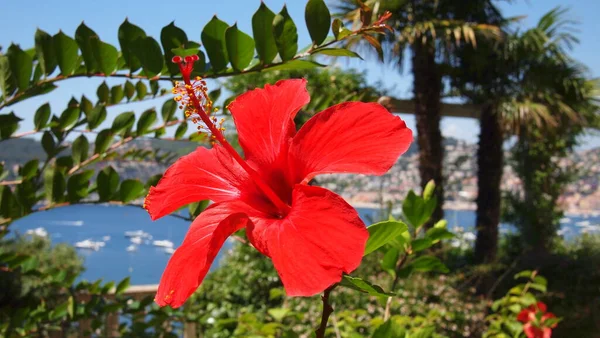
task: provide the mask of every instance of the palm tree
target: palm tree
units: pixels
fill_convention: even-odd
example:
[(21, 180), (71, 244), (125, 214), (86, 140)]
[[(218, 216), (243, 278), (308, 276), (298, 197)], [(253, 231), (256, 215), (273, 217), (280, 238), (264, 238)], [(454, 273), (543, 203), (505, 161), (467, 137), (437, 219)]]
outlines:
[[(503, 41), (496, 43), (481, 43), (477, 49), (466, 46), (458, 53), (459, 66), (454, 78), (454, 85), (459, 88), (459, 92), (473, 103), (481, 106), (480, 133), (478, 152), (478, 189), (476, 222), (477, 234), (475, 257), (481, 263), (493, 262), (496, 258), (501, 207), (501, 193), (500, 186), (504, 164), (503, 143), (506, 135), (517, 135), (522, 145), (527, 145), (527, 129), (532, 127), (553, 129), (566, 119), (572, 125), (582, 126), (586, 121), (587, 108), (583, 111), (581, 102), (589, 102), (585, 96), (587, 85), (582, 70), (567, 57), (569, 47), (577, 41), (571, 33), (570, 21), (564, 18), (566, 12), (558, 7), (542, 17), (536, 27), (526, 31), (507, 34)], [(523, 169), (526, 203), (531, 203), (531, 170)], [(524, 156), (525, 168), (531, 158)], [(530, 224), (526, 229), (536, 228)]]
[(357, 24), (369, 13), (366, 8), (372, 8), (374, 17), (388, 10), (393, 16), (386, 22), (396, 31), (380, 37), (380, 42), (384, 47), (379, 56), (388, 55), (390, 60), (401, 68), (405, 51), (410, 50), (412, 63), (414, 104), (417, 126), (417, 140), (419, 148), (419, 170), (422, 188), (432, 179), (436, 182), (436, 196), (438, 203), (430, 224), (442, 218), (444, 194), (443, 187), (443, 170), (442, 166), (443, 156), (442, 137), (440, 129), (441, 109), (441, 100), (443, 89), (443, 78), (447, 75), (444, 70), (446, 62), (452, 58), (454, 49), (464, 44), (475, 45), (478, 37), (498, 37), (499, 29), (492, 23), (501, 21), (500, 13), (491, 0), (464, 1), (458, 0), (369, 0), (362, 2), (358, 0), (339, 0), (338, 8), (343, 16)]

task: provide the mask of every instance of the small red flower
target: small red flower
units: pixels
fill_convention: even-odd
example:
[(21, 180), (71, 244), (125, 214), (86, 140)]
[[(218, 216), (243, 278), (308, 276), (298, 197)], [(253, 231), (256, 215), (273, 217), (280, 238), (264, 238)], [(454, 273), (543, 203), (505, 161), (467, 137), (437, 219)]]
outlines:
[[(537, 304), (532, 305), (527, 308), (522, 310), (517, 316), (517, 320), (524, 323), (523, 330), (528, 338), (551, 338), (552, 332), (552, 328), (554, 328), (558, 325), (555, 323), (549, 325), (545, 322), (551, 318), (557, 318), (553, 313), (547, 312), (547, 305), (541, 302), (537, 302)], [(538, 314), (540, 316), (538, 321)]]
[(297, 133), (293, 120), (297, 112), (310, 101), (305, 80), (285, 80), (242, 94), (229, 106), (244, 154), (244, 159), (231, 147), (205, 111), (205, 95), (199, 98), (196, 84), (189, 79), (191, 59), (184, 62), (181, 58), (173, 61), (179, 63), (188, 96), (177, 100), (184, 102), (190, 115), (196, 115), (204, 122), (217, 142), (212, 149), (201, 148), (181, 158), (167, 170), (157, 186), (151, 188), (144, 204), (153, 220), (166, 215), (189, 203), (209, 199), (215, 202), (194, 220), (181, 246), (175, 251), (162, 276), (156, 298), (158, 305), (179, 307), (199, 286), (227, 237), (244, 227), (251, 244), (262, 253), (271, 258), (289, 296), (313, 296), (339, 281), (343, 273), (349, 273), (359, 266), (368, 236), (366, 229), (357, 212), (339, 196), (328, 190), (307, 184), (316, 174), (341, 173), (384, 174), (408, 148), (412, 140), (412, 133), (401, 120), (376, 103), (346, 102), (329, 108), (313, 117)]

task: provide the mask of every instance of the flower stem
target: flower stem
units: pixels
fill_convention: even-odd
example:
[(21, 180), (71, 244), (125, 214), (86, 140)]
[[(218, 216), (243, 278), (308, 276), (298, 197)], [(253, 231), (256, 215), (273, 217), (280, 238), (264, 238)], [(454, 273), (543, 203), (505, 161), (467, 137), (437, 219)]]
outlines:
[(330, 305), (329, 300), (329, 296), (331, 292), (337, 285), (336, 283), (325, 290), (324, 293), (321, 297), (323, 303), (323, 307), (320, 325), (315, 332), (317, 338), (324, 338), (328, 320), (330, 315), (332, 314), (334, 310), (332, 306)]

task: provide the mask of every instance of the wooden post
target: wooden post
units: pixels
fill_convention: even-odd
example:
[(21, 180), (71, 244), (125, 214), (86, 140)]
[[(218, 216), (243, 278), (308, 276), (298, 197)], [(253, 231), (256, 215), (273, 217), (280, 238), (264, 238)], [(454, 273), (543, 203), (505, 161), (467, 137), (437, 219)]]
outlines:
[(119, 328), (119, 314), (118, 312), (116, 313), (111, 313), (107, 314), (105, 330), (106, 330), (106, 336), (109, 337), (120, 337)]
[(197, 338), (197, 324), (194, 322), (187, 322), (187, 320), (184, 324), (184, 328), (183, 335), (184, 338)]
[(89, 319), (83, 319), (79, 321), (79, 337), (82, 338), (90, 338), (91, 336), (91, 320)]

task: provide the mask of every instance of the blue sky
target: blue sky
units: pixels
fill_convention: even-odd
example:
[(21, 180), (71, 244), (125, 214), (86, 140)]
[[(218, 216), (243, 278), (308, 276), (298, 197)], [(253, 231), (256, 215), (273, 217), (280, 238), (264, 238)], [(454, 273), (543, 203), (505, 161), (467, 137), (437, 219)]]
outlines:
[[(98, 33), (101, 39), (118, 46), (117, 33), (118, 27), (126, 17), (133, 23), (143, 28), (148, 34), (158, 38), (162, 27), (173, 21), (187, 33), (190, 39), (199, 41), (202, 28), (214, 14), (231, 25), (237, 21), (240, 29), (251, 33), (251, 17), (260, 4), (259, 0), (180, 1), (130, 0), (111, 0), (97, 1), (69, 0), (51, 1), (29, 0), (26, 5), (19, 1), (0, 1), (0, 44), (5, 49), (13, 42), (25, 49), (33, 46), (33, 37), (37, 27), (53, 35), (60, 29), (72, 37), (78, 25), (83, 21)], [(543, 14), (557, 6), (570, 7), (570, 17), (580, 23), (577, 27), (581, 43), (574, 48), (573, 56), (588, 66), (593, 76), (600, 76), (600, 64), (598, 40), (600, 33), (600, 22), (597, 17), (600, 12), (600, 0), (552, 0), (534, 1), (516, 0), (511, 4), (502, 4), (501, 8), (507, 16), (527, 15), (520, 25), (527, 27), (533, 26)], [(102, 80), (79, 79), (59, 83), (60, 87), (51, 94), (14, 105), (10, 108), (18, 115), (25, 118), (21, 125), (23, 131), (32, 129), (32, 116), (38, 106), (48, 101), (55, 112), (60, 112), (65, 106), (71, 95), (79, 96), (84, 93), (89, 97), (95, 97), (95, 88)], [(401, 73), (395, 69), (370, 60), (364, 61), (353, 60), (339, 62), (340, 67), (350, 67), (366, 71), (368, 81), (373, 84), (380, 81), (397, 97), (410, 98), (412, 77), (408, 71)], [(476, 141), (479, 130), (477, 121), (458, 118), (443, 118), (442, 127), (444, 135), (456, 137), (472, 142)], [(302, 0), (287, 0), (288, 9), (299, 29), (299, 44), (302, 48), (310, 42), (304, 23), (304, 7), (306, 2)], [(110, 115), (115, 116), (119, 111), (130, 110), (142, 111), (150, 105), (161, 104), (163, 100), (152, 103), (141, 103), (110, 109)], [(272, 11), (278, 12), (284, 4), (284, 0), (263, 0)], [(585, 137), (583, 147), (600, 146), (600, 136)], [(409, 126), (414, 128), (414, 117), (404, 116)], [(108, 85), (120, 82), (114, 79)]]

